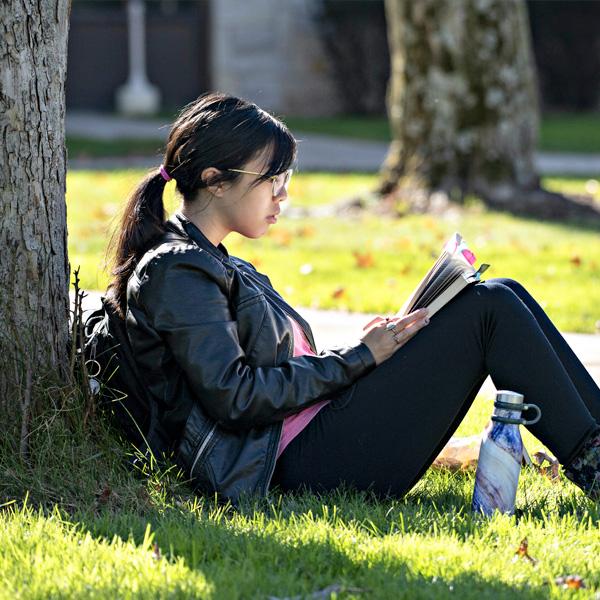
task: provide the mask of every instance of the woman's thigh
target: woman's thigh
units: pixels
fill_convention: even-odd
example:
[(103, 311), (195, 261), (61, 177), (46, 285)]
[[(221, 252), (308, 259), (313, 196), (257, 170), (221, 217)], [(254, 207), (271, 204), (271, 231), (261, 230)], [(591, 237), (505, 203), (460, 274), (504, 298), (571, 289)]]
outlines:
[(484, 359), (484, 350), (480, 333), (485, 315), (480, 305), (489, 305), (489, 290), (479, 284), (462, 291), (454, 300), (431, 319), (430, 324), (421, 330), (392, 356), (354, 384), (351, 397), (341, 402), (331, 401), (288, 447), (279, 459), (274, 478), (284, 489), (298, 488), (301, 483), (312, 489), (326, 490), (335, 488), (342, 482), (364, 489), (371, 487), (376, 493), (401, 495), (414, 485), (458, 426), (487, 376)]
[(326, 406), (287, 448), (279, 459), (273, 480), (285, 489), (295, 489), (303, 485), (315, 489), (333, 489), (343, 482), (364, 489), (371, 487), (376, 493), (402, 495), (417, 482), (459, 425), (489, 373), (497, 387), (518, 390), (542, 409), (542, 420), (528, 428), (563, 462), (596, 423), (535, 317), (517, 294), (500, 280), (491, 279), (468, 287), (431, 319), (430, 324), (421, 330), (390, 358), (354, 384), (350, 400), (333, 402)]

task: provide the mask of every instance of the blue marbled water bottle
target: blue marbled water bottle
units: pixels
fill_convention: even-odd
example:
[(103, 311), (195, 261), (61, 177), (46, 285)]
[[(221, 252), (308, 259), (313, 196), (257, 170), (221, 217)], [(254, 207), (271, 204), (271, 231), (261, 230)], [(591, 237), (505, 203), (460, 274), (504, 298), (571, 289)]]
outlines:
[[(476, 474), (472, 505), (472, 510), (490, 516), (495, 510), (513, 515), (517, 488), (523, 454), (523, 445), (519, 425), (530, 425), (535, 423), (541, 418), (541, 411), (537, 405), (523, 403), (524, 396), (516, 392), (500, 389), (497, 393), (491, 422), (483, 432)], [(521, 412), (529, 408), (536, 410), (537, 414), (533, 420), (527, 421), (522, 418)]]

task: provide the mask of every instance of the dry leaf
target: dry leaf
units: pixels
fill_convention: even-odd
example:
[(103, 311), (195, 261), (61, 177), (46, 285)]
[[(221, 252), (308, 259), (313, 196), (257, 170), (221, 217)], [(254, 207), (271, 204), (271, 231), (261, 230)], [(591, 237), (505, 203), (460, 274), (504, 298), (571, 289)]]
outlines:
[(269, 237), (275, 241), (278, 245), (283, 246), (289, 246), (293, 238), (292, 233), (288, 229), (280, 227), (276, 229), (271, 229), (269, 232)]
[(580, 267), (582, 263), (582, 259), (577, 255), (575, 255), (570, 258), (571, 265), (572, 264), (577, 267)]
[[(559, 463), (557, 459), (541, 451), (539, 451), (533, 454), (535, 462), (533, 465), (538, 472), (554, 482), (559, 481)], [(547, 465), (543, 464), (547, 461)]]
[(345, 294), (345, 287), (341, 287), (343, 286), (336, 288), (332, 294), (332, 298), (337, 299), (341, 297)]
[(565, 589), (581, 589), (586, 587), (585, 583), (582, 577), (578, 575), (569, 575), (565, 576), (562, 576), (555, 579), (555, 584)]
[(162, 557), (161, 552), (159, 546), (157, 542), (156, 541), (153, 545), (153, 549), (152, 556), (153, 559), (159, 561)]
[(297, 237), (313, 237), (315, 234), (315, 228), (311, 226), (303, 226), (298, 229), (296, 233)]
[(102, 505), (107, 504), (112, 494), (112, 490), (109, 484), (105, 482), (105, 484), (101, 491), (96, 494), (97, 498), (97, 502)]
[(528, 541), (526, 536), (521, 541), (519, 546), (515, 552), (513, 559), (513, 563), (520, 558), (528, 560), (533, 565), (537, 564), (538, 560), (530, 556), (528, 552)]
[(357, 251), (352, 251), (356, 261), (356, 266), (359, 268), (369, 268), (374, 266), (374, 259), (373, 255), (369, 252), (365, 253), (361, 253)]
[(431, 467), (438, 468), (446, 468), (452, 471), (464, 471), (476, 469), (481, 441), (481, 435), (474, 435), (466, 437), (452, 437), (433, 462)]

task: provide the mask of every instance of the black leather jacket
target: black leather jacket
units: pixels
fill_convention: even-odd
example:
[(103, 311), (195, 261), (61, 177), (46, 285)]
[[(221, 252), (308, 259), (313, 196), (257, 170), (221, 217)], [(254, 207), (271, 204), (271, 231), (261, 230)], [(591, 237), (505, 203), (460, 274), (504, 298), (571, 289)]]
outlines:
[(183, 214), (177, 213), (167, 221), (167, 231), (156, 245), (143, 256), (129, 280), (127, 291), (127, 330), (142, 378), (159, 407), (159, 422), (169, 438), (175, 442), (177, 462), (184, 468), (198, 491), (218, 494), (235, 503), (242, 493), (266, 495), (273, 472), (283, 418), (323, 399), (349, 395), (354, 381), (375, 367), (374, 357), (365, 343), (323, 351), (319, 355), (293, 357), (293, 330), (286, 315), (291, 315), (303, 329), (312, 348), (316, 352), (313, 336), (309, 325), (273, 288), (268, 277), (260, 273), (248, 262), (230, 255), (222, 244), (215, 246)]

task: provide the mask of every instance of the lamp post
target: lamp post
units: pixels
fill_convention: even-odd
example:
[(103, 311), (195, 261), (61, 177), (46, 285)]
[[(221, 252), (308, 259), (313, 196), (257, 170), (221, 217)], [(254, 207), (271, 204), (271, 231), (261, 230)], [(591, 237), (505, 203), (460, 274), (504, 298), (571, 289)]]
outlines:
[(129, 73), (127, 82), (116, 91), (116, 102), (118, 111), (125, 114), (134, 115), (143, 115), (156, 113), (160, 105), (160, 93), (157, 87), (150, 84), (146, 75), (145, 20), (145, 5), (143, 0), (128, 0), (127, 5), (128, 29)]

